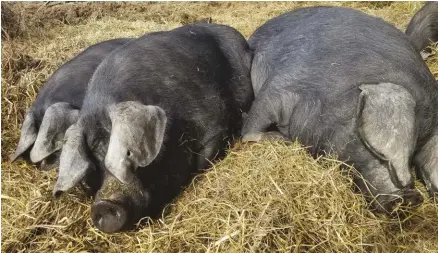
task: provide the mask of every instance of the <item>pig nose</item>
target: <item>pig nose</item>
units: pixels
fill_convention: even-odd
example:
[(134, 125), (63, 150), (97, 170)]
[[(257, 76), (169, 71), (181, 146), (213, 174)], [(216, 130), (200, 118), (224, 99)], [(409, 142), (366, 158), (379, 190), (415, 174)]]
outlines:
[(424, 199), (420, 193), (420, 192), (414, 189), (407, 189), (409, 190), (404, 190), (403, 197), (404, 199), (402, 203), (403, 205), (408, 206), (415, 208), (422, 204), (424, 201)]
[(405, 189), (398, 192), (393, 195), (384, 195), (377, 198), (380, 204), (377, 208), (377, 212), (391, 213), (395, 210), (398, 205), (406, 207), (415, 208), (422, 204), (424, 200), (421, 194), (417, 190), (413, 189)]
[(128, 211), (126, 207), (121, 203), (109, 200), (102, 200), (93, 204), (91, 210), (92, 220), (94, 225), (100, 230), (106, 233), (111, 233), (119, 231), (124, 228), (127, 223), (128, 219)]

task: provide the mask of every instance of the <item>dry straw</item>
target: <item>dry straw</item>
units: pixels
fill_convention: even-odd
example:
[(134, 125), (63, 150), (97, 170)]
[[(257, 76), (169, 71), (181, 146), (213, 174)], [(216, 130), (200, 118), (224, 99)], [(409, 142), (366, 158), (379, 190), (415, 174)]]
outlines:
[[(33, 101), (39, 89), (56, 68), (83, 48), (100, 41), (116, 37), (137, 36), (150, 31), (165, 30), (208, 17), (212, 18), (213, 22), (231, 25), (248, 37), (255, 29), (269, 18), (295, 8), (319, 4), (315, 2), (231, 3), (61, 3), (44, 3), (2, 3), (2, 8), (9, 8), (9, 12), (2, 12), (2, 156), (2, 252), (244, 252), (438, 252), (438, 205), (427, 201), (417, 209), (398, 219), (378, 217), (369, 212), (362, 197), (352, 191), (353, 185), (350, 177), (343, 175), (340, 170), (341, 163), (331, 158), (312, 159), (298, 144), (266, 143), (249, 145), (237, 144), (229, 152), (228, 156), (206, 173), (198, 176), (180, 197), (167, 207), (161, 219), (152, 221), (132, 232), (109, 235), (98, 231), (90, 224), (90, 201), (79, 188), (57, 201), (52, 199), (51, 192), (57, 171), (40, 171), (33, 166), (20, 161), (11, 165), (7, 158), (14, 150), (25, 111)], [(420, 2), (349, 2), (337, 3), (325, 2), (324, 5), (340, 5), (353, 7), (385, 19), (403, 30), (413, 14), (422, 6)], [(427, 61), (433, 73), (438, 74), (437, 56)], [(424, 194), (424, 187), (417, 184)]]

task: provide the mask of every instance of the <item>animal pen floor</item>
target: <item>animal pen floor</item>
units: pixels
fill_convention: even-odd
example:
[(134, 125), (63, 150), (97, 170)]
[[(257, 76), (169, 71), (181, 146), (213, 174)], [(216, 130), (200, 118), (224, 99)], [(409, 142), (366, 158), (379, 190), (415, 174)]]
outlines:
[[(19, 137), (19, 128), (26, 110), (32, 103), (39, 89), (54, 70), (82, 49), (94, 43), (112, 38), (141, 35), (147, 32), (171, 29), (210, 16), (214, 22), (231, 25), (247, 37), (268, 19), (298, 7), (317, 5), (339, 5), (353, 7), (386, 20), (403, 30), (416, 11), (423, 5), (419, 2), (323, 2), (272, 2), (146, 3), (74, 3), (41, 3), (15, 3), (2, 10), (2, 91), (1, 188), (2, 252), (254, 252), (414, 252), (438, 252), (438, 205), (428, 201), (405, 217), (393, 219), (373, 215), (367, 208), (363, 198), (353, 192), (351, 179), (339, 171), (340, 161), (325, 157), (314, 160), (297, 144), (290, 146), (278, 142), (248, 145), (236, 144), (225, 158), (204, 174), (197, 177), (181, 196), (165, 209), (166, 213), (161, 219), (152, 221), (132, 232), (106, 235), (92, 227), (90, 216), (90, 201), (78, 188), (55, 202), (50, 194), (56, 178), (56, 171), (40, 171), (35, 167), (20, 161), (10, 165), (8, 157), (13, 152)], [(434, 74), (438, 75), (437, 55), (427, 61)], [(424, 187), (417, 183), (426, 198)]]

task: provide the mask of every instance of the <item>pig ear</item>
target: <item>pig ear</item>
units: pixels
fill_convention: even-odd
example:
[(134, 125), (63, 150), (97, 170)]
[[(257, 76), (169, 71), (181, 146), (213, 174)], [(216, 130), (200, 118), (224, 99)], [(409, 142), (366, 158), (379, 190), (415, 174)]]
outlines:
[(13, 162), (14, 161), (30, 148), (34, 143), (37, 138), (38, 130), (36, 123), (35, 116), (32, 111), (31, 111), (27, 113), (27, 114), (22, 125), (20, 138), (15, 152), (10, 158), (11, 162)]
[(369, 150), (381, 160), (385, 161), (389, 161), (394, 168), (398, 180), (404, 186), (411, 181), (411, 176), (409, 168), (409, 162), (415, 146), (416, 134), (414, 126), (415, 120), (415, 110), (416, 102), (410, 93), (405, 89), (398, 85), (390, 83), (383, 83), (375, 85), (360, 85), (362, 91), (360, 95), (358, 110), (357, 127), (360, 137)]
[(113, 175), (123, 183), (127, 183), (131, 181), (133, 177), (133, 171), (138, 167), (144, 167), (150, 164), (157, 156), (161, 148), (164, 137), (167, 119), (165, 113), (160, 107), (144, 105), (138, 102), (129, 101), (116, 104), (109, 107), (108, 112), (112, 123), (112, 127), (108, 150), (105, 160), (105, 166)]
[(54, 104), (47, 108), (40, 126), (38, 134), (33, 147), (30, 153), (30, 157), (32, 162), (36, 163), (41, 161), (50, 155), (61, 149), (63, 144), (64, 136), (66, 130), (70, 126), (77, 121), (79, 110), (73, 108), (67, 103), (63, 102), (59, 102)]
[(73, 187), (82, 180), (91, 166), (91, 162), (87, 154), (87, 149), (85, 137), (83, 133), (83, 129), (76, 124), (74, 124), (66, 131), (65, 136), (66, 141), (63, 146), (60, 158), (59, 172), (57, 181), (54, 187), (53, 192), (54, 196), (57, 197), (63, 192), (67, 191)]

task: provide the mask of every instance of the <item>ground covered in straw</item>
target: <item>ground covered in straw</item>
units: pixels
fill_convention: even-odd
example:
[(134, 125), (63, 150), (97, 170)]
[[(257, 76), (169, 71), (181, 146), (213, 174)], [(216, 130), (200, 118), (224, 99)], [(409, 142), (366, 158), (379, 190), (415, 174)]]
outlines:
[[(19, 128), (26, 110), (32, 103), (39, 89), (55, 69), (82, 49), (96, 42), (118, 37), (135, 37), (151, 31), (166, 30), (201, 19), (211, 17), (214, 22), (233, 26), (247, 37), (267, 19), (289, 10), (319, 3), (214, 3), (27, 3), (3, 4), (2, 23), (2, 91), (1, 109), (2, 136), (1, 143), (2, 173), (1, 198), (2, 252), (192, 252), (309, 252), (438, 252), (438, 206), (428, 201), (405, 217), (398, 219), (378, 217), (369, 212), (362, 197), (353, 192), (351, 179), (340, 172), (340, 162), (329, 158), (312, 159), (298, 144), (288, 145), (283, 143), (237, 144), (230, 150), (228, 156), (206, 173), (197, 177), (181, 196), (165, 210), (166, 215), (132, 232), (109, 235), (99, 232), (90, 224), (90, 201), (78, 188), (55, 202), (52, 198), (51, 191), (56, 178), (56, 171), (40, 171), (35, 167), (20, 161), (14, 164), (8, 163), (8, 156), (13, 152), (19, 136)], [(392, 2), (330, 3), (321, 4), (350, 6), (381, 17), (403, 30), (412, 16), (422, 5), (418, 2)], [(438, 75), (437, 56), (427, 61), (432, 71)]]

